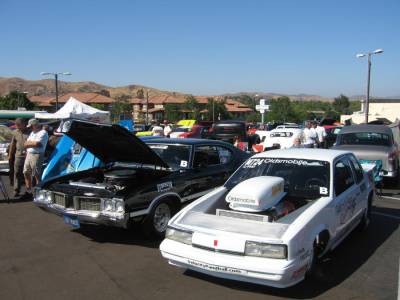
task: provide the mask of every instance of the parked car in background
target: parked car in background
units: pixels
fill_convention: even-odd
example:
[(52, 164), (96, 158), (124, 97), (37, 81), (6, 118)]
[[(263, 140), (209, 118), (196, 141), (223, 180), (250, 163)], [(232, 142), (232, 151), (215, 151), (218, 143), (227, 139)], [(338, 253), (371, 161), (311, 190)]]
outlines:
[(395, 142), (392, 131), (389, 127), (382, 125), (352, 125), (350, 126), (344, 126), (339, 133), (337, 137), (335, 146), (332, 147), (332, 149), (344, 150), (353, 152), (359, 160), (369, 163), (374, 163), (381, 167), (381, 176), (397, 180), (399, 175), (399, 145)]
[(12, 139), (12, 130), (8, 127), (5, 125), (0, 125), (0, 170), (4, 171), (8, 171), (9, 169), (8, 152), (10, 143)]
[(355, 228), (364, 229), (369, 223), (374, 192), (368, 174), (364, 172), (356, 158), (350, 152), (319, 149), (289, 149), (264, 152), (253, 156), (242, 165), (228, 180), (223, 186), (209, 193), (186, 207), (171, 219), (166, 233), (166, 237), (160, 246), (161, 253), (172, 265), (223, 278), (283, 288), (294, 285), (315, 272), (317, 262), (323, 255), (337, 247)]
[(221, 185), (248, 156), (248, 154), (224, 142), (211, 140), (191, 139), (148, 138), (145, 143), (125, 129), (117, 125), (95, 124), (76, 120), (65, 122), (62, 126), (62, 132), (86, 149), (103, 162), (102, 166), (49, 179), (40, 183), (34, 191), (34, 203), (42, 209), (63, 217), (65, 222), (78, 228), (81, 224), (99, 224), (126, 228), (135, 223), (140, 223), (147, 232), (160, 236), (164, 235), (169, 219), (180, 209), (182, 204), (195, 199)]
[(170, 135), (171, 138), (204, 138), (208, 132), (208, 128), (198, 125), (194, 125), (191, 127), (186, 127), (184, 126), (173, 129), (173, 130)]
[(210, 138), (224, 141), (230, 143), (234, 143), (237, 138), (243, 146), (244, 150), (250, 149), (256, 141), (258, 137), (257, 135), (247, 135), (247, 129), (246, 122), (242, 121), (232, 121), (229, 120), (225, 121), (221, 121), (214, 123), (210, 134)]
[(279, 145), (280, 149), (284, 149), (291, 148), (293, 145), (295, 139), (298, 138), (302, 139), (302, 129), (298, 128), (279, 128), (279, 125), (277, 128), (272, 130), (268, 132), (270, 136), (267, 136), (263, 142), (263, 148), (269, 148), (274, 146), (275, 145)]
[(324, 148), (331, 148), (334, 144), (336, 142), (337, 136), (340, 132), (343, 127), (344, 126), (325, 126), (325, 131), (327, 135), (326, 135), (325, 139), (325, 143)]

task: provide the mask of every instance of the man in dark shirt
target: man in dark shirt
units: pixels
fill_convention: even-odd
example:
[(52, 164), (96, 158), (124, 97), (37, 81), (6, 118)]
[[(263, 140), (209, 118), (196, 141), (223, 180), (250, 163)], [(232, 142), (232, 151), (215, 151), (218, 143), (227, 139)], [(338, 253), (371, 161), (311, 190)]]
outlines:
[(9, 160), (14, 162), (14, 180), (13, 184), (14, 192), (14, 198), (19, 197), (21, 188), (22, 184), (23, 186), (24, 180), (23, 169), (25, 160), (26, 152), (24, 145), (27, 139), (28, 134), (24, 120), (18, 117), (15, 122), (16, 126), (16, 130), (13, 132), (13, 136), (10, 145)]

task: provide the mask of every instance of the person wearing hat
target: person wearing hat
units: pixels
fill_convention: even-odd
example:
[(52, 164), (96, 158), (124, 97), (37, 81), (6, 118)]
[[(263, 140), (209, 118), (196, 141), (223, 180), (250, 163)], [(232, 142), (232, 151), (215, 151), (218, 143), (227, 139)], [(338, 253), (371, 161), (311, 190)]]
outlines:
[(27, 154), (24, 165), (24, 169), (23, 171), (26, 185), (27, 193), (31, 195), (33, 186), (32, 181), (32, 177), (34, 177), (36, 184), (40, 181), (41, 169), (43, 161), (45, 151), (48, 140), (48, 134), (46, 130), (42, 129), (41, 125), (37, 119), (30, 119), (27, 127), (33, 129), (25, 143), (25, 147)]
[(27, 140), (28, 136), (28, 132), (26, 128), (26, 122), (21, 118), (17, 118), (15, 122), (16, 129), (13, 133), (12, 139), (10, 145), (9, 158), (10, 164), (13, 164), (13, 185), (14, 193), (13, 197), (16, 198), (20, 196), (21, 187), (24, 183), (24, 178), (23, 171), (26, 153), (25, 144)]

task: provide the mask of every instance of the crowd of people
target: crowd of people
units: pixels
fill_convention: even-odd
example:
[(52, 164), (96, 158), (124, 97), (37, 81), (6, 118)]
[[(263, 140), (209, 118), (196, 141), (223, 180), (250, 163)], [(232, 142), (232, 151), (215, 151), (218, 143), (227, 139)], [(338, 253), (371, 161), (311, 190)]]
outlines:
[(45, 152), (49, 137), (48, 133), (36, 119), (30, 119), (28, 123), (23, 119), (19, 118), (15, 120), (16, 130), (14, 131), (9, 150), (9, 160), (11, 168), (9, 169), (13, 170), (13, 178), (12, 182), (14, 193), (12, 198), (19, 198), (21, 195), (21, 189), (25, 184), (25, 192), (24, 196), (31, 196), (33, 187), (40, 181), (40, 179)]
[(297, 137), (294, 141), (294, 145), (292, 146), (299, 148), (299, 147), (310, 148), (324, 148), (324, 142), (327, 135), (324, 127), (320, 126), (317, 122), (313, 121), (311, 122), (309, 121), (305, 123), (305, 127), (303, 130), (303, 134), (302, 139)]

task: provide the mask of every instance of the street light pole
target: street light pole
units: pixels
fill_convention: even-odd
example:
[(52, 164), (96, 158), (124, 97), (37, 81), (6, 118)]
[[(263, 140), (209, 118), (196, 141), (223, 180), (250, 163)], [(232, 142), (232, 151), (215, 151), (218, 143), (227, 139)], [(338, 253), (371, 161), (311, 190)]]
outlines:
[(365, 120), (365, 124), (368, 124), (369, 112), (370, 89), (371, 66), (372, 65), (371, 61), (372, 61), (371, 57), (375, 54), (379, 54), (383, 53), (383, 50), (381, 49), (377, 49), (376, 51), (370, 52), (366, 55), (367, 54), (357, 54), (356, 56), (357, 58), (361, 58), (367, 56), (368, 54), (368, 67), (367, 84), (367, 88), (366, 99), (364, 105)]
[(42, 77), (43, 76), (50, 75), (54, 76), (55, 81), (55, 85), (56, 101), (56, 112), (58, 109), (58, 79), (58, 75), (73, 75), (69, 72), (63, 72), (59, 73), (55, 72), (54, 73), (50, 72), (41, 72)]

